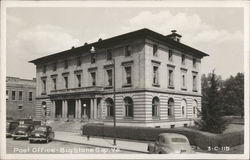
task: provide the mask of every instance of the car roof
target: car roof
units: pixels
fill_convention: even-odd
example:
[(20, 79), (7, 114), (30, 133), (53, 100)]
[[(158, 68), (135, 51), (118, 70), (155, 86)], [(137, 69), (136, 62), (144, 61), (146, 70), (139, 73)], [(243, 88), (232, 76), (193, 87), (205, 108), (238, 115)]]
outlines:
[(186, 138), (184, 139), (188, 138), (184, 135), (179, 134), (175, 133), (162, 133), (158, 135), (161, 136), (168, 138)]

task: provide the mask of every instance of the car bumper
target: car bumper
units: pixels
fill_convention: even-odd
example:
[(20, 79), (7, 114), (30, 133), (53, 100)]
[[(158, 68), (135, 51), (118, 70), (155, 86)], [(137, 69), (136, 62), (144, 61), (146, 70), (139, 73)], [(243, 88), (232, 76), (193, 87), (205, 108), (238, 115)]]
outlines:
[(18, 135), (12, 134), (12, 137), (17, 138), (28, 138), (30, 136), (26, 135)]
[(29, 138), (29, 140), (34, 141), (46, 141), (48, 139), (46, 138)]

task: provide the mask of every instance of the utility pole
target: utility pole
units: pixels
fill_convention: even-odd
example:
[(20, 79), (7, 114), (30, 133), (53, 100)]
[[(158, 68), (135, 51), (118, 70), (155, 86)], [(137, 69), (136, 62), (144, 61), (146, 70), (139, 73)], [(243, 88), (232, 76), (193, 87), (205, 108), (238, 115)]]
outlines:
[(115, 59), (113, 59), (114, 71), (114, 79), (113, 77), (114, 81), (114, 92), (113, 93), (114, 99), (113, 114), (114, 114), (113, 116), (114, 120), (113, 118), (114, 124), (114, 134), (113, 145), (116, 146), (116, 87), (115, 72), (116, 74), (115, 67)]

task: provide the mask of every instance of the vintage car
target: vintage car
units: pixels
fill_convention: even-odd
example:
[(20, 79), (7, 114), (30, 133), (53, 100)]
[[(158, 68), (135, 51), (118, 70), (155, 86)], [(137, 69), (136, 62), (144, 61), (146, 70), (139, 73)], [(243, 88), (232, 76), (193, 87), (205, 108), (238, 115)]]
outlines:
[(45, 141), (47, 144), (48, 142), (53, 140), (55, 136), (55, 134), (52, 130), (52, 127), (48, 126), (44, 126), (46, 125), (42, 126), (36, 126), (34, 132), (33, 130), (29, 138), (30, 143), (36, 142), (37, 141), (42, 142), (40, 141)]
[(23, 138), (28, 139), (31, 133), (34, 129), (34, 125), (30, 124), (19, 124), (18, 126), (14, 131), (12, 135), (12, 136), (14, 140), (18, 139), (22, 139)]
[(148, 145), (148, 149), (149, 153), (158, 154), (186, 154), (195, 153), (192, 149), (190, 145), (189, 141), (186, 136), (180, 134), (170, 133), (161, 133), (157, 138), (155, 142)]
[(8, 121), (10, 122), (6, 122), (6, 137), (11, 137), (14, 131), (17, 127), (19, 124), (17, 121)]

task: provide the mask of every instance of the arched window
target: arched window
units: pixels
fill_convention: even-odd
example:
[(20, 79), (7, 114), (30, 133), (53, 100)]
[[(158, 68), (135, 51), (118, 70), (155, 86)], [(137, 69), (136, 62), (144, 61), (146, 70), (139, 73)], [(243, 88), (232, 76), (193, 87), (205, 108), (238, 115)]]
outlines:
[(197, 118), (195, 117), (197, 117), (197, 112), (198, 104), (196, 100), (194, 100), (192, 105), (193, 107), (193, 117)]
[(113, 117), (114, 115), (114, 107), (113, 109), (114, 105), (113, 99), (109, 98), (108, 98), (104, 101), (106, 101), (107, 109), (107, 117)]
[(187, 104), (185, 99), (182, 99), (181, 104), (181, 116), (184, 118), (186, 118), (186, 108)]
[(174, 118), (174, 99), (172, 98), (171, 97), (168, 101), (168, 117), (170, 118)]
[(133, 102), (132, 98), (128, 97), (126, 97), (124, 98), (125, 108), (125, 117), (133, 117)]
[(152, 100), (152, 117), (155, 117), (159, 116), (159, 98), (158, 97), (154, 97)]

